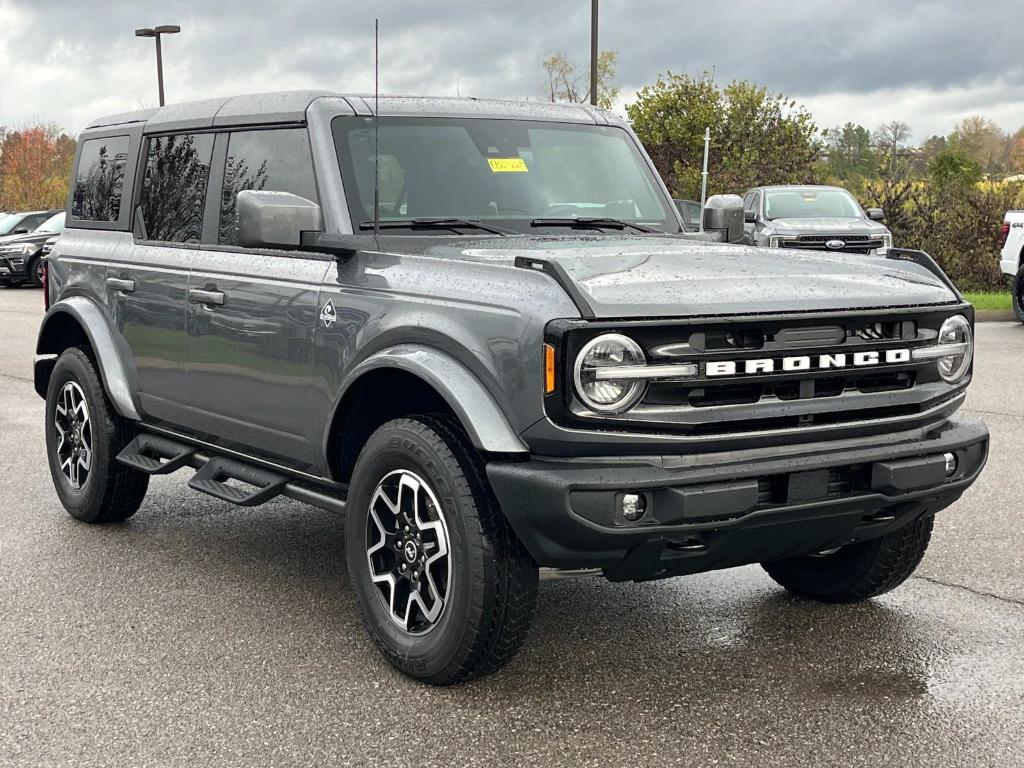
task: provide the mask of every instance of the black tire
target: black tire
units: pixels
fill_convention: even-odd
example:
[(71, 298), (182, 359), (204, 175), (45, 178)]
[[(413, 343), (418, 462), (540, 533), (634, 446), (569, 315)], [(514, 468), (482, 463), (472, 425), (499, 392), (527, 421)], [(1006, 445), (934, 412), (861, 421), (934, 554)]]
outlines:
[(847, 546), (830, 555), (802, 556), (761, 564), (769, 576), (788, 591), (800, 596), (825, 602), (838, 603), (856, 602), (878, 596), (895, 588), (909, 578), (919, 564), (928, 546), (933, 526), (934, 516), (926, 515), (891, 533), (859, 544)]
[(1024, 323), (1024, 266), (1022, 266), (1017, 273), (1013, 280), (1012, 303), (1015, 316), (1019, 322)]
[[(528, 634), (535, 608), (539, 570), (506, 521), (489, 486), (481, 458), (455, 423), (431, 417), (419, 416), (391, 421), (379, 428), (365, 444), (355, 465), (346, 512), (346, 549), (349, 572), (365, 628), (388, 661), (404, 674), (431, 685), (458, 684), (498, 669), (515, 655)], [(423, 481), (438, 504), (425, 507), (444, 523), (448, 538), (450, 576), (438, 616), (418, 634), (413, 632), (406, 614), (406, 627), (390, 616), (386, 585), (377, 586), (372, 579), (370, 549), (378, 536), (383, 543), (385, 527), (371, 527), (371, 500), (379, 510), (379, 493), (390, 477), (412, 474)], [(403, 558), (388, 546), (372, 557), (392, 555), (396, 574)], [(396, 513), (393, 536), (402, 537), (402, 521)], [(400, 486), (395, 499), (399, 508), (404, 505)], [(392, 585), (389, 600), (401, 603)], [(429, 562), (420, 575), (425, 579)]]
[(27, 264), (27, 273), (29, 277), (29, 281), (31, 285), (37, 288), (43, 288), (43, 282), (41, 269), (43, 264), (41, 257), (36, 256)]
[[(142, 503), (148, 487), (149, 476), (119, 463), (115, 457), (136, 434), (132, 423), (117, 414), (110, 403), (92, 360), (81, 348), (73, 347), (64, 351), (57, 360), (48, 385), (45, 412), (45, 431), (48, 462), (56, 491), (65, 509), (76, 519), (89, 523), (123, 522), (134, 514)], [(85, 404), (84, 416), (75, 420), (80, 426), (69, 431), (64, 416), (61, 420), (69, 437), (62, 441), (58, 427), (58, 407), (66, 414), (69, 410), (65, 397), (78, 397), (79, 393)], [(74, 463), (78, 487), (62, 468), (69, 445), (74, 445), (74, 434), (81, 434), (81, 446), (88, 440), (89, 455), (86, 470), (81, 459)], [(72, 465), (70, 455), (67, 459), (69, 470)]]

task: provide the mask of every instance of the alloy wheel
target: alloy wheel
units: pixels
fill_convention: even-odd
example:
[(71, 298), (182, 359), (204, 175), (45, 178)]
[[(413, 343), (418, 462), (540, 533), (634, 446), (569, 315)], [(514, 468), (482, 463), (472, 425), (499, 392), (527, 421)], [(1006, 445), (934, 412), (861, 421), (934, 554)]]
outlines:
[(78, 491), (84, 485), (91, 469), (93, 452), (92, 447), (92, 430), (88, 407), (84, 393), (76, 382), (68, 381), (62, 388), (58, 397), (54, 414), (54, 426), (57, 438), (55, 449), (60, 470), (72, 488)]
[(443, 614), (451, 583), (450, 541), (444, 514), (433, 491), (423, 479), (408, 470), (397, 470), (389, 473), (378, 483), (369, 503), (366, 542), (366, 552), (371, 578), (382, 604), (393, 622), (406, 633), (418, 635), (428, 632), (435, 626)]

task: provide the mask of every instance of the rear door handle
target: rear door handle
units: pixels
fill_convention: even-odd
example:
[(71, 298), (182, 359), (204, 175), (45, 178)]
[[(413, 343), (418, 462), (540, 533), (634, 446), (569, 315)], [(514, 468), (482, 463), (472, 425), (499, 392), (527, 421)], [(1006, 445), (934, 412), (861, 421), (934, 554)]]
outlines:
[(225, 293), (221, 291), (196, 289), (189, 289), (188, 294), (189, 301), (197, 304), (221, 306), (225, 304)]
[(120, 278), (107, 278), (106, 283), (108, 287), (114, 290), (126, 293), (135, 292), (135, 281), (133, 280)]

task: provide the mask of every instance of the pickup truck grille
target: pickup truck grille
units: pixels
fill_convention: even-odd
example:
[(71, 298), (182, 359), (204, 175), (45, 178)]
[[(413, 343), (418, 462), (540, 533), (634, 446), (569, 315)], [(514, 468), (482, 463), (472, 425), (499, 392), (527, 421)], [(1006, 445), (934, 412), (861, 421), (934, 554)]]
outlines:
[[(633, 324), (591, 323), (565, 332), (564, 363), (569, 366), (584, 343), (602, 332), (626, 333), (644, 348), (649, 366), (698, 365), (697, 376), (649, 380), (643, 398), (627, 412), (614, 415), (592, 414), (568, 387), (560, 400), (550, 399), (546, 406), (556, 422), (602, 429), (670, 432), (695, 437), (729, 436), (791, 430), (812, 435), (852, 425), (878, 424), (877, 432), (892, 431), (900, 421), (938, 421), (958, 406), (969, 378), (954, 387), (941, 380), (934, 360), (912, 359), (913, 348), (933, 345), (942, 322), (957, 310), (944, 309), (809, 317), (797, 315), (774, 318), (664, 322), (646, 321)], [(862, 366), (849, 364), (858, 354), (877, 355), (881, 362)], [(746, 370), (771, 360), (771, 371)], [(808, 367), (785, 370), (790, 363)], [(847, 361), (841, 366), (830, 365), (839, 360)]]
[[(780, 241), (783, 248), (810, 250), (817, 250), (840, 253), (867, 254), (883, 246), (883, 241), (879, 238), (874, 238), (868, 235), (837, 234), (833, 235), (809, 235), (799, 236), (794, 240)], [(832, 241), (843, 241), (843, 246), (839, 248), (830, 248), (825, 244)]]

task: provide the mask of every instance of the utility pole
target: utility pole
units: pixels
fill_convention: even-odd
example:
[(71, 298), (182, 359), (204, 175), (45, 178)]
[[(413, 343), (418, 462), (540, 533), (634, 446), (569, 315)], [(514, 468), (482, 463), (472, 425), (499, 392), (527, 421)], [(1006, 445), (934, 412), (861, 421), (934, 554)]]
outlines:
[(161, 38), (162, 34), (172, 34), (180, 32), (180, 26), (176, 25), (162, 25), (154, 28), (141, 28), (135, 30), (135, 35), (139, 37), (150, 37), (155, 38), (159, 102), (160, 107), (165, 105), (164, 87)]
[(699, 231), (704, 232), (704, 218), (703, 213), (706, 203), (706, 197), (708, 174), (709, 151), (711, 136), (709, 127), (707, 127), (705, 132), (704, 141), (704, 151), (701, 190), (701, 215)]
[(591, 12), (591, 35), (590, 68), (590, 104), (596, 106), (598, 103), (598, 0), (591, 0), (592, 7)]

